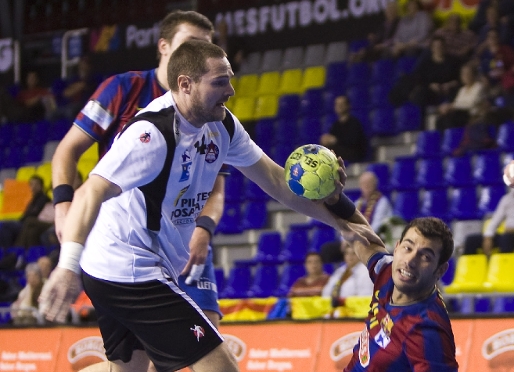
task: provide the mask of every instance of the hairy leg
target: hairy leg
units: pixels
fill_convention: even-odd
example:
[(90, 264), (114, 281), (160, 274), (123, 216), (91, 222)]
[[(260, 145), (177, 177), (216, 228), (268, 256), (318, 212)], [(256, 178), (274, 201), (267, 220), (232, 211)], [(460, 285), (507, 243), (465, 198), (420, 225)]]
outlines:
[(120, 372), (143, 371), (148, 370), (149, 360), (145, 352), (141, 350), (135, 350), (132, 355), (131, 360), (127, 363), (120, 361), (116, 361), (112, 362), (108, 361), (98, 363), (87, 367), (79, 372)]
[(190, 367), (194, 372), (238, 372), (239, 370), (237, 363), (234, 356), (229, 350), (226, 343), (224, 342)]

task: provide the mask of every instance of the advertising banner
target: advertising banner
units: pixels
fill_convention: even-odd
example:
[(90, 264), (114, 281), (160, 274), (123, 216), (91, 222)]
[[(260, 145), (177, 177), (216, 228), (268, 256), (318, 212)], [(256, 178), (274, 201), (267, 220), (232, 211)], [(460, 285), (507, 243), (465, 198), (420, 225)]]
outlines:
[(14, 45), (13, 39), (9, 38), (0, 39), (0, 85), (7, 85), (13, 83), (14, 73), (14, 64), (15, 60)]

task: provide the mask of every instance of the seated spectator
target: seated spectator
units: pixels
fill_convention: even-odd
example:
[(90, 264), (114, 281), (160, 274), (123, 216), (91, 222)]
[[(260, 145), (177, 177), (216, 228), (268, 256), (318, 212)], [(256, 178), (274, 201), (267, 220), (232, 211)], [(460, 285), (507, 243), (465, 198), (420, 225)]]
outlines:
[(323, 271), (323, 263), (320, 254), (313, 252), (309, 252), (306, 257), (304, 264), (307, 275), (304, 276), (296, 280), (292, 286), (288, 294), (288, 297), (299, 297), (320, 296), (323, 288), (329, 279), (329, 275)]
[[(388, 197), (381, 193), (378, 188), (378, 179), (374, 172), (366, 171), (359, 178), (359, 187), (362, 195), (356, 200), (355, 204), (356, 208), (360, 211), (370, 224), (374, 231), (378, 232), (383, 224), (393, 216), (393, 209)], [(325, 263), (334, 262), (340, 262), (343, 258), (341, 254), (341, 241), (337, 240), (323, 244), (320, 249), (321, 255)]]
[(501, 15), (500, 22), (505, 25), (505, 28), (509, 28), (509, 26), (514, 18), (514, 2), (511, 0), (481, 0), (478, 4), (477, 9), (472, 19), (468, 24), (468, 28), (475, 33), (478, 34), (483, 27), (487, 22), (487, 15), (488, 9), (492, 6), (497, 9), (497, 13)]
[(500, 43), (505, 44), (510, 44), (513, 34), (511, 29), (512, 27), (512, 22), (514, 14), (508, 15), (502, 15), (499, 11), (498, 5), (494, 4), (489, 6), (486, 10), (486, 20), (485, 24), (481, 27), (477, 34), (478, 36), (478, 44), (477, 49), (479, 52), (483, 50), (487, 42), (487, 38), (489, 31), (494, 30), (498, 32)]
[(50, 200), (44, 191), (44, 181), (39, 175), (33, 175), (29, 180), (29, 184), (33, 195), (22, 216), (19, 221), (5, 221), (0, 224), (0, 247), (5, 247), (3, 248), (11, 247), (18, 236), (25, 220), (26, 220), (30, 217), (36, 217), (40, 214), (44, 207)]
[(462, 28), (462, 23), (461, 16), (457, 13), (453, 13), (448, 16), (443, 27), (437, 29), (432, 36), (441, 38), (445, 44), (447, 53), (452, 56), (458, 59), (462, 62), (466, 62), (470, 58), (477, 43), (477, 37), (473, 32)]
[(16, 97), (16, 101), (21, 104), (25, 112), (24, 117), (26, 121), (37, 121), (49, 117), (56, 108), (55, 100), (49, 88), (45, 88), (40, 85), (40, 79), (38, 73), (35, 71), (29, 71), (26, 76), (25, 88), (20, 90)]
[(400, 19), (394, 36), (391, 50), (393, 57), (399, 57), (403, 55), (418, 55), (423, 48), (426, 47), (430, 34), (433, 28), (433, 21), (431, 17), (427, 12), (423, 10), (419, 0), (408, 0), (406, 4), (406, 14)]
[[(501, 253), (508, 253), (514, 251), (514, 189), (509, 189), (507, 193), (501, 198), (492, 216), (484, 228), (482, 234), (473, 234), (466, 237), (465, 241), (463, 254), (478, 254), (480, 247), (485, 255), (490, 256), (494, 247), (498, 247)], [(502, 222), (505, 224), (503, 233), (498, 233), (498, 229)]]
[(44, 283), (41, 271), (37, 263), (31, 263), (26, 266), (25, 271), (27, 283), (25, 287), (20, 292), (16, 301), (11, 306), (11, 315), (14, 325), (23, 325), (36, 324), (38, 319), (38, 298), (41, 292)]
[(387, 57), (390, 53), (390, 49), (392, 45), (394, 36), (399, 22), (398, 10), (398, 6), (397, 2), (393, 1), (388, 3), (384, 9), (384, 23), (381, 24), (379, 29), (375, 32), (370, 33), (367, 38), (368, 44), (364, 47), (350, 54), (349, 59), (351, 62), (370, 61), (374, 61), (383, 57)]
[(438, 117), (436, 121), (436, 128), (442, 131), (448, 128), (463, 127), (468, 123), (473, 115), (477, 115), (479, 111), (479, 106), (485, 98), (485, 94), (483, 84), (479, 79), (478, 72), (474, 66), (468, 63), (461, 67), (460, 76), (460, 81), (462, 85), (459, 89), (455, 98), (452, 102), (443, 103), (438, 108)]
[(511, 91), (514, 87), (514, 49), (508, 45), (500, 43), (498, 32), (495, 30), (490, 30), (487, 35), (486, 46), (477, 56), (481, 74), (486, 78), (483, 81), (489, 93), (489, 97), (493, 99), (501, 95), (505, 92)]
[(323, 289), (322, 294), (323, 297), (330, 297), (332, 300), (332, 307), (334, 308), (345, 305), (345, 301), (347, 297), (356, 296), (371, 296), (373, 292), (373, 283), (370, 278), (368, 270), (364, 264), (359, 259), (356, 254), (354, 249), (350, 243), (346, 241), (341, 241), (340, 248), (344, 257), (344, 262), (342, 266), (336, 269)]
[(66, 86), (58, 98), (59, 104), (53, 116), (53, 118), (63, 117), (73, 121), (77, 115), (84, 106), (99, 84), (100, 78), (94, 72), (88, 57), (82, 57), (77, 66), (77, 74), (66, 81)]
[(334, 110), (337, 116), (337, 120), (332, 125), (328, 133), (322, 134), (319, 140), (320, 144), (334, 151), (336, 155), (341, 157), (346, 162), (355, 162), (364, 161), (366, 157), (368, 145), (368, 141), (363, 127), (359, 119), (352, 115), (350, 111), (351, 104), (347, 96), (342, 95), (337, 97), (334, 102)]

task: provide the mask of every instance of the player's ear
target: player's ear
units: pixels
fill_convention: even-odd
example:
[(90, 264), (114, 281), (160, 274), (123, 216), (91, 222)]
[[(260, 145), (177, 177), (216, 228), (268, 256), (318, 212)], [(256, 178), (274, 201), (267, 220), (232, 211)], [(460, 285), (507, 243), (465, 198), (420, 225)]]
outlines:
[(162, 38), (160, 38), (158, 42), (158, 50), (162, 57), (168, 54), (171, 54), (171, 45), (166, 39)]
[(189, 76), (185, 75), (179, 75), (178, 79), (178, 84), (179, 90), (186, 94), (190, 94), (191, 90), (191, 86), (192, 80)]
[(437, 280), (441, 279), (444, 274), (445, 274), (449, 267), (449, 263), (447, 262), (445, 262), (445, 263), (439, 266), (436, 271), (436, 276)]

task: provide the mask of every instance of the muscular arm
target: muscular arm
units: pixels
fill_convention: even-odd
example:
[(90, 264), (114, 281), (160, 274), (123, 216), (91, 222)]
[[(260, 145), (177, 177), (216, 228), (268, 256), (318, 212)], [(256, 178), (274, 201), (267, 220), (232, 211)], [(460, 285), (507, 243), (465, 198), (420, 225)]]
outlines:
[[(54, 187), (64, 184), (69, 185), (73, 185), (76, 176), (77, 168), (77, 164), (80, 157), (89, 147), (93, 145), (94, 141), (93, 139), (77, 127), (73, 125), (58, 146), (52, 160), (52, 183)], [(70, 207), (71, 202), (62, 202), (55, 205), (55, 224), (57, 236), (61, 241), (64, 222), (64, 219)]]

